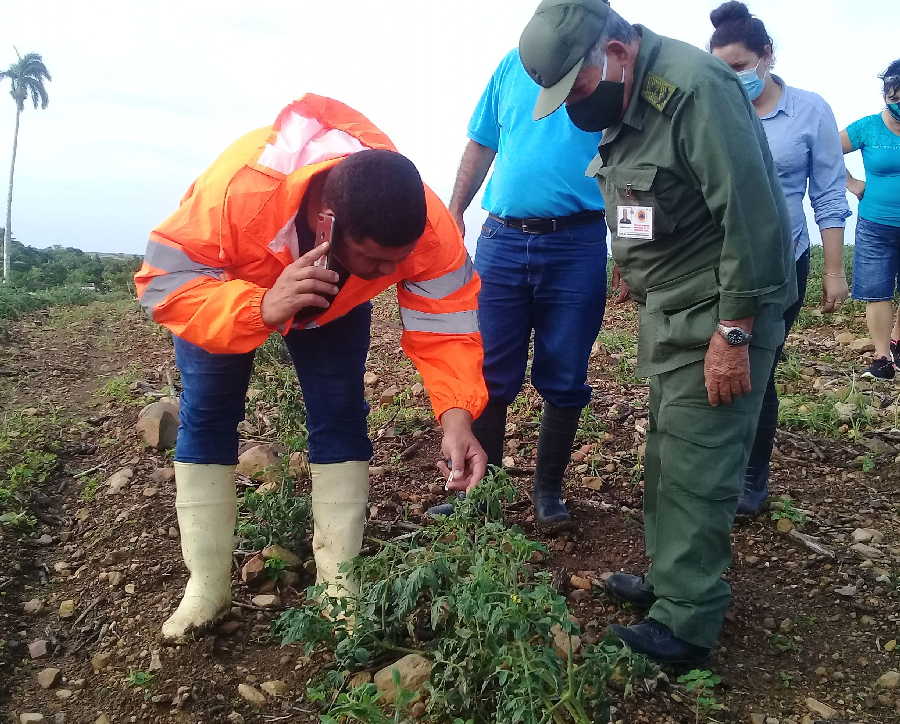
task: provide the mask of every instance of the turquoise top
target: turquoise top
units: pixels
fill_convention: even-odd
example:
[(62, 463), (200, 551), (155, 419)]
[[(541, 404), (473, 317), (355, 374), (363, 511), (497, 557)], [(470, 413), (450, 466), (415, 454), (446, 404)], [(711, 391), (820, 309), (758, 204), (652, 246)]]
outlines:
[(851, 124), (847, 129), (848, 136), (854, 150), (861, 149), (866, 177), (865, 192), (859, 206), (859, 216), (869, 221), (890, 226), (900, 227), (900, 135), (894, 133), (887, 127), (880, 113), (865, 117)]
[(563, 107), (541, 121), (532, 120), (531, 112), (540, 89), (523, 68), (516, 49), (507, 54), (493, 74), (470, 120), (467, 133), (470, 139), (497, 152), (493, 172), (485, 191), (482, 204), (484, 209), (498, 216), (555, 218), (603, 208), (603, 200), (596, 181), (585, 176), (585, 169), (597, 151), (601, 133), (587, 133), (574, 126)]

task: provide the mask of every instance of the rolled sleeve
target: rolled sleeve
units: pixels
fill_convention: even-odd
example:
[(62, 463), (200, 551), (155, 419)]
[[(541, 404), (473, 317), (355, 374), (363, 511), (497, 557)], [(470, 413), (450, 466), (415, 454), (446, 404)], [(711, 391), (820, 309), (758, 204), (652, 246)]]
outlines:
[(844, 228), (846, 219), (851, 215), (845, 192), (846, 174), (841, 143), (837, 126), (832, 110), (824, 100), (820, 100), (810, 157), (809, 186), (809, 195), (816, 222), (820, 229), (835, 228)]

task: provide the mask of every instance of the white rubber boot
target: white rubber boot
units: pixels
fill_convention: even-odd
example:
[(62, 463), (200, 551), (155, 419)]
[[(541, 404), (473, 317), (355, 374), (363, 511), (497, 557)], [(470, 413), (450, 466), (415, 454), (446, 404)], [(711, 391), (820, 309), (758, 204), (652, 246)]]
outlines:
[(346, 579), (339, 569), (342, 563), (358, 555), (361, 550), (369, 488), (368, 461), (351, 461), (340, 463), (310, 465), (312, 484), (312, 507), (314, 523), (313, 550), (317, 572), (317, 584), (328, 584), (327, 594), (339, 598), (358, 593), (358, 582)]
[(176, 508), (179, 525), (183, 558), (190, 575), (183, 597), (177, 609), (163, 625), (162, 634), (164, 639), (177, 639), (192, 630), (212, 624), (229, 610), (231, 602), (231, 569), (234, 531), (237, 504), (234, 477), (235, 466), (174, 462), (177, 489)]

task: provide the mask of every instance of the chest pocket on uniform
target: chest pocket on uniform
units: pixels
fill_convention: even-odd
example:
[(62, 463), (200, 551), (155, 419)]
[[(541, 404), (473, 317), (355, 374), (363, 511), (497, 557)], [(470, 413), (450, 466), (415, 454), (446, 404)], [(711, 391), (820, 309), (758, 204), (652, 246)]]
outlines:
[(655, 166), (628, 167), (624, 166), (600, 167), (594, 171), (602, 187), (608, 210), (607, 214), (613, 236), (617, 235), (617, 220), (622, 214), (622, 207), (649, 207), (653, 209), (653, 240), (674, 234), (678, 222), (659, 200), (659, 169)]

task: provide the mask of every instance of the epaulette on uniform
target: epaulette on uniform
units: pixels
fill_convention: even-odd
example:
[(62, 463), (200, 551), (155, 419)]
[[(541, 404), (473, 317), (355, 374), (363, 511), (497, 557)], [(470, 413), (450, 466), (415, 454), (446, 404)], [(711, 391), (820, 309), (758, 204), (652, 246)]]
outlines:
[(683, 95), (677, 86), (660, 76), (651, 73), (646, 76), (641, 89), (641, 97), (659, 112), (671, 117), (679, 105), (678, 100)]

